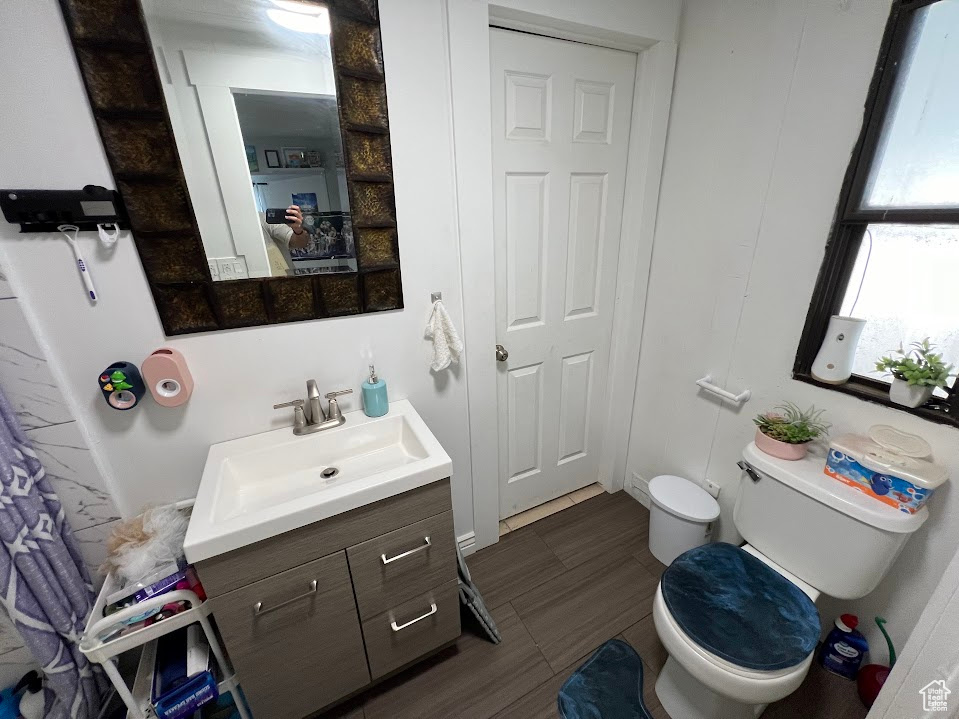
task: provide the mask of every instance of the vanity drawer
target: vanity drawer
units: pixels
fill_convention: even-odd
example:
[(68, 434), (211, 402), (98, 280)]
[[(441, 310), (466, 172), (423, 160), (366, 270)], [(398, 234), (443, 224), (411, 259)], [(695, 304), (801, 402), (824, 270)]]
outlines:
[(410, 663), (427, 653), (456, 639), (460, 633), (460, 604), (458, 594), (458, 583), (455, 579), (363, 622), (363, 630), (372, 679), (376, 679)]
[(299, 719), (364, 686), (370, 681), (345, 553), (341, 551), (210, 600), (214, 616), (254, 716), (275, 719)]
[(437, 515), (348, 548), (347, 552), (360, 618), (367, 619), (457, 577), (452, 510)]
[(372, 538), (384, 533), (452, 509), (449, 478), (358, 508), (202, 561), (195, 565), (208, 597), (217, 596)]

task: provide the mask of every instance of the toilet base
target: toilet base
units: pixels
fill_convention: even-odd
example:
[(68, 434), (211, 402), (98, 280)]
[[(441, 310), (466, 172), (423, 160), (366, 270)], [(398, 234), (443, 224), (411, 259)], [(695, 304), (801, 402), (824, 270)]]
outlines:
[(656, 694), (662, 706), (672, 719), (758, 719), (768, 705), (764, 704), (755, 705), (743, 704), (715, 692), (700, 682), (682, 667), (671, 655), (657, 678), (655, 686)]

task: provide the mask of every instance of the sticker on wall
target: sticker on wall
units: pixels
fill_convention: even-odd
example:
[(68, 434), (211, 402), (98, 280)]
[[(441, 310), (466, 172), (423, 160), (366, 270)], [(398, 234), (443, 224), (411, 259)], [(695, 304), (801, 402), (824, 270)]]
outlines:
[(111, 364), (100, 374), (98, 380), (101, 391), (107, 404), (114, 409), (123, 411), (131, 409), (137, 405), (146, 392), (146, 388), (138, 368), (134, 364), (122, 361)]

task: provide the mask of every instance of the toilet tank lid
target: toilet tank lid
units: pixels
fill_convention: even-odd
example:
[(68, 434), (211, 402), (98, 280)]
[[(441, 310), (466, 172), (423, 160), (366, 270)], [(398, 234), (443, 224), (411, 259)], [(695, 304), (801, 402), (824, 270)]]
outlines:
[(743, 457), (747, 463), (767, 476), (833, 509), (884, 531), (908, 534), (918, 530), (928, 517), (927, 507), (923, 506), (915, 514), (899, 511), (870, 497), (865, 494), (834, 479), (825, 474), (825, 457), (810, 454), (804, 459), (796, 461), (781, 460), (766, 454), (757, 448), (755, 443), (751, 443), (743, 450)]
[(661, 475), (653, 478), (649, 483), (649, 493), (652, 501), (658, 506), (671, 514), (684, 519), (696, 522), (711, 522), (718, 518), (720, 511), (719, 503), (702, 488), (687, 479), (672, 475)]

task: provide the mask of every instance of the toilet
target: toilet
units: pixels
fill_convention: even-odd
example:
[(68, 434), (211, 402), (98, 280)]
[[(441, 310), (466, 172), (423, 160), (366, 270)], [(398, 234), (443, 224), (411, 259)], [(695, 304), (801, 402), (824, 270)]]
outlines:
[(785, 461), (762, 453), (752, 442), (743, 452), (743, 472), (732, 516), (736, 527), (747, 543), (742, 548), (724, 543), (709, 544), (684, 552), (664, 572), (654, 599), (653, 614), (656, 631), (669, 657), (654, 687), (664, 710), (674, 719), (757, 719), (769, 704), (784, 698), (800, 687), (809, 669), (820, 634), (820, 620), (814, 603), (822, 593), (841, 599), (856, 599), (871, 593), (890, 569), (910, 536), (927, 520), (926, 507), (913, 514), (901, 512), (824, 474), (824, 458), (813, 456), (797, 461)]

